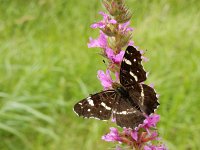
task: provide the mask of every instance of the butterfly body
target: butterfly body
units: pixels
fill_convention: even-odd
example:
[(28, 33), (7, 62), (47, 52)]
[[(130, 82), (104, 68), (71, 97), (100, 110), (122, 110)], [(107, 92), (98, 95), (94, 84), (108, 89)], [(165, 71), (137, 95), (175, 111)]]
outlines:
[(124, 97), (127, 97), (128, 99), (129, 95), (129, 94), (123, 86), (119, 86), (121, 87), (117, 87), (115, 90), (115, 91)]
[(149, 115), (154, 112), (159, 104), (157, 100), (156, 93), (153, 88), (148, 85), (141, 83), (146, 80), (146, 73), (143, 68), (141, 61), (142, 61), (140, 52), (136, 50), (136, 48), (129, 46), (126, 50), (121, 64), (120, 73), (120, 83), (113, 83), (112, 87), (113, 89), (103, 91), (96, 94), (91, 95), (85, 99), (84, 99), (79, 102), (74, 106), (74, 110), (79, 116), (83, 116), (85, 118), (94, 118), (102, 120), (109, 120), (111, 116), (116, 118), (116, 124), (122, 127), (131, 128), (133, 129), (143, 123), (144, 119), (145, 119), (145, 115)]

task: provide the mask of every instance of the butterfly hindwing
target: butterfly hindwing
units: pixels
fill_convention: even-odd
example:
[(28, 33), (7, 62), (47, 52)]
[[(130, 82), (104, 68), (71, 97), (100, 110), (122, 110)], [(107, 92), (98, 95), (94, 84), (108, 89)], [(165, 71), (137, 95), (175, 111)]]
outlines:
[(142, 88), (142, 93), (144, 93), (140, 95), (142, 95), (142, 101), (140, 105), (141, 109), (145, 112), (145, 114), (149, 115), (153, 113), (154, 113), (154, 112), (157, 108), (159, 105), (158, 99), (155, 91), (153, 88), (145, 84), (141, 84)]
[(115, 90), (107, 90), (90, 96), (85, 99), (82, 100), (76, 104), (75, 103), (74, 110), (78, 116), (82, 116), (85, 118), (94, 118), (102, 120), (107, 120), (111, 117), (112, 109), (113, 106), (116, 100), (116, 94), (117, 94)]
[(128, 46), (125, 52), (123, 59), (121, 63), (120, 74), (120, 83), (124, 86), (126, 87), (134, 84), (142, 82), (146, 80), (146, 73), (141, 63), (142, 61), (142, 56), (140, 52), (136, 48), (132, 46)]
[(145, 84), (139, 84), (139, 89), (137, 85), (137, 88), (134, 88), (130, 89), (129, 87), (129, 94), (131, 98), (131, 100), (136, 100), (137, 104), (139, 105), (141, 110), (147, 115), (149, 115), (153, 113), (154, 113), (155, 110), (158, 106), (159, 105), (155, 90), (151, 87)]
[(116, 119), (116, 124), (120, 126), (121, 127), (131, 128), (133, 129), (139, 125), (140, 124), (142, 124), (145, 118), (138, 105), (136, 104), (130, 103), (129, 99), (128, 99), (121, 97), (117, 103), (116, 107), (116, 111), (114, 111), (114, 115)]

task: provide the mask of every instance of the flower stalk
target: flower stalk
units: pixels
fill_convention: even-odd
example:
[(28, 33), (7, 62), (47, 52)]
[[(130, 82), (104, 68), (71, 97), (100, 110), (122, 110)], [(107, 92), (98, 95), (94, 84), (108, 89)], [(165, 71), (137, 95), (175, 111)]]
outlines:
[[(101, 55), (107, 59), (108, 64), (106, 72), (99, 70), (97, 76), (105, 90), (112, 89), (112, 84), (119, 81), (119, 77), (120, 65), (123, 58), (124, 54), (123, 48), (129, 45), (134, 45), (134, 41), (131, 41), (133, 28), (130, 27), (130, 20), (132, 16), (129, 10), (125, 4), (125, 0), (103, 0), (102, 2), (106, 9), (108, 13), (100, 12), (99, 13), (103, 18), (102, 20), (91, 25), (91, 28), (96, 29), (96, 28), (100, 30), (100, 36), (96, 39), (90, 38), (88, 45), (89, 48), (97, 47), (101, 48)], [(110, 132), (102, 137), (102, 139), (108, 142), (116, 142), (121, 144), (121, 146), (127, 146), (131, 149), (140, 150), (166, 150), (166, 147), (162, 144), (160, 144), (156, 127), (156, 125), (160, 118), (160, 116), (156, 114), (151, 115), (146, 117), (144, 123), (134, 130), (125, 128), (121, 131), (116, 128), (112, 127), (110, 128)], [(146, 57), (142, 56), (143, 61), (147, 61)], [(115, 79), (113, 79), (111, 74), (115, 74)], [(142, 55), (144, 51), (140, 51)], [(118, 146), (116, 149), (120, 149)]]

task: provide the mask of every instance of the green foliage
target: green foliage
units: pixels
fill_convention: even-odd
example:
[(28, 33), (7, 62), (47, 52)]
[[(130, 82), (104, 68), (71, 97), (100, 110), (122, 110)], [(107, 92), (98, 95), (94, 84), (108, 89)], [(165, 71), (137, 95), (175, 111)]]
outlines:
[[(73, 150), (81, 149), (85, 150), (100, 149), (106, 149), (114, 145), (101, 141), (101, 135), (109, 131), (108, 127), (113, 124), (92, 120), (84, 120), (78, 117), (73, 113), (72, 108), (75, 103), (89, 94), (100, 90), (101, 87), (96, 77), (96, 70), (105, 68), (101, 57), (97, 55), (99, 49), (88, 49), (86, 44), (88, 41), (89, 36), (96, 37), (98, 32), (89, 28), (90, 24), (95, 21), (99, 20), (98, 11), (103, 9), (99, 1), (92, 1), (88, 4), (86, 1), (74, 0), (61, 0), (55, 1), (49, 0), (27, 1), (17, 0), (15, 1), (1, 1), (0, 10), (0, 140), (0, 149), (5, 150), (64, 150), (68, 149)], [(148, 83), (153, 82), (160, 96), (160, 105), (158, 112), (161, 116), (161, 120), (159, 124), (160, 135), (171, 150), (196, 149), (200, 147), (199, 141), (200, 137), (200, 117), (199, 119), (200, 93), (199, 79), (200, 71), (199, 63), (200, 53), (200, 42), (198, 41), (200, 37), (200, 13), (199, 15), (200, 2), (196, 0), (161, 0), (144, 1), (128, 0), (128, 6), (133, 13), (132, 24), (135, 28), (133, 36), (136, 45), (146, 50), (146, 56), (151, 60), (145, 66), (146, 70), (150, 71)]]

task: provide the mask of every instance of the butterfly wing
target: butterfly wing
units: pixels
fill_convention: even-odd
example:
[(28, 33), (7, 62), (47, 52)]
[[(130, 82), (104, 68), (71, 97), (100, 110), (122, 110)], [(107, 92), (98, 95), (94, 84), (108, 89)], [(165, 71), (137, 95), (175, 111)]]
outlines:
[(147, 77), (146, 78), (146, 73), (141, 63), (142, 61), (141, 55), (142, 56), (140, 52), (136, 50), (136, 48), (132, 46), (128, 46), (125, 52), (123, 59), (121, 63), (120, 74), (120, 82), (124, 87), (128, 87), (137, 83), (139, 83), (145, 81)]
[(114, 104), (116, 100), (116, 95), (118, 94), (116, 91), (112, 90), (107, 90), (90, 96), (85, 99), (82, 100), (76, 104), (75, 103), (74, 110), (78, 116), (82, 116), (85, 118), (93, 118), (102, 120), (106, 120), (110, 119), (112, 113), (112, 109)]
[(134, 128), (139, 126), (139, 124), (142, 124), (145, 118), (145, 117), (141, 111), (137, 104), (130, 104), (130, 102), (127, 98), (121, 97), (120, 97), (118, 101), (116, 103), (116, 109), (113, 111), (114, 115), (115, 119), (116, 117), (116, 122), (120, 127), (124, 127), (134, 129)]
[(129, 94), (131, 98), (130, 101), (133, 101), (138, 104), (140, 108), (145, 114), (149, 115), (154, 112), (154, 111), (157, 107), (159, 105), (158, 100), (156, 96), (156, 93), (153, 88), (141, 83), (142, 82), (146, 80), (146, 73), (141, 63), (142, 59), (142, 56), (140, 52), (136, 50), (136, 48), (130, 46), (126, 49), (124, 57), (121, 64), (120, 75), (120, 83), (125, 87)]

